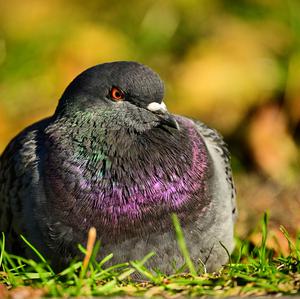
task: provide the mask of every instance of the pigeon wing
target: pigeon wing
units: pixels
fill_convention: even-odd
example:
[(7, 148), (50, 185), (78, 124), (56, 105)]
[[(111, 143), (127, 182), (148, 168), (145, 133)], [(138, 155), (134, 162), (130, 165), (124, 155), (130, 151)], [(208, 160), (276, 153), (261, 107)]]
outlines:
[(216, 130), (209, 127), (203, 123), (199, 121), (194, 121), (197, 128), (199, 132), (202, 136), (207, 144), (214, 149), (214, 153), (216, 153), (220, 157), (223, 162), (226, 177), (226, 181), (228, 182), (231, 192), (231, 196), (232, 210), (233, 217), (235, 220), (237, 215), (236, 200), (236, 191), (233, 179), (231, 167), (231, 159), (228, 147), (223, 138)]
[(41, 131), (40, 129), (45, 126), (48, 120), (43, 120), (24, 130), (11, 141), (0, 157), (0, 231), (4, 232), (8, 240), (6, 243), (12, 245), (9, 247), (17, 247), (20, 239), (19, 235), (24, 233), (24, 221), (29, 222), (31, 221), (31, 217), (24, 212), (27, 203), (25, 201), (31, 201), (31, 190), (34, 177), (36, 174), (35, 168), (39, 160), (37, 147), (39, 136)]

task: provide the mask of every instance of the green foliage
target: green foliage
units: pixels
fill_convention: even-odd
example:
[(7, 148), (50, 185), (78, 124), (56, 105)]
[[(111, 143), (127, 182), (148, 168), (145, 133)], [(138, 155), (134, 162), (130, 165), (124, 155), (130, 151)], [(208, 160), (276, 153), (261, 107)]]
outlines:
[[(38, 251), (24, 239), (26, 243), (38, 255), (41, 262), (37, 262), (10, 254), (5, 251), (5, 236), (2, 234), (0, 261), (0, 282), (13, 290), (26, 286), (35, 289), (43, 289), (43, 294), (52, 297), (83, 296), (101, 296), (124, 295), (145, 296), (149, 297), (161, 295), (167, 297), (171, 297), (175, 295), (208, 296), (262, 295), (271, 294), (294, 294), (300, 291), (300, 255), (299, 238), (295, 244), (285, 229), (281, 228), (290, 245), (290, 252), (288, 256), (279, 255), (266, 247), (268, 219), (266, 214), (262, 222), (262, 238), (260, 247), (254, 247), (250, 242), (237, 240), (237, 247), (229, 264), (223, 267), (218, 273), (206, 274), (197, 273), (190, 260), (177, 216), (172, 216), (179, 245), (191, 273), (179, 272), (168, 276), (158, 272), (154, 272), (146, 267), (146, 263), (155, 254), (149, 253), (142, 261), (135, 261), (106, 267), (106, 263), (114, 258), (112, 254), (107, 256), (98, 263), (95, 258), (96, 254), (99, 249), (99, 243), (94, 247), (92, 256), (86, 270), (81, 261), (74, 262), (68, 267), (59, 273), (54, 273), (49, 265)], [(85, 249), (81, 247), (82, 252), (86, 253)]]

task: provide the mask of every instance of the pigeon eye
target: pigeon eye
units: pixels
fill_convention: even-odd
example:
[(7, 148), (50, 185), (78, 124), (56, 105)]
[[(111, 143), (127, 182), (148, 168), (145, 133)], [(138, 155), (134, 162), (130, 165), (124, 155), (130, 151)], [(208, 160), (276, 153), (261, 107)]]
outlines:
[(124, 100), (125, 96), (124, 92), (120, 89), (116, 87), (113, 87), (110, 92), (110, 96), (113, 100), (118, 101)]

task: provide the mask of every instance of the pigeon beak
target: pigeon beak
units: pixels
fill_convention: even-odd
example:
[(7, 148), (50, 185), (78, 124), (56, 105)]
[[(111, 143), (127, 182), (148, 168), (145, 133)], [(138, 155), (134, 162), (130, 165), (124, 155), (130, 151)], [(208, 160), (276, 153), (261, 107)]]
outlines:
[(164, 113), (166, 114), (159, 115), (159, 116), (161, 123), (173, 128), (177, 129), (175, 130), (180, 130), (180, 129), (179, 125), (174, 116), (173, 116), (168, 113)]
[(164, 124), (168, 126), (176, 129), (179, 130), (180, 128), (178, 124), (178, 123), (173, 115), (169, 114), (165, 104), (162, 102), (163, 103), (151, 102), (147, 107), (148, 110), (156, 114), (160, 120), (162, 124)]

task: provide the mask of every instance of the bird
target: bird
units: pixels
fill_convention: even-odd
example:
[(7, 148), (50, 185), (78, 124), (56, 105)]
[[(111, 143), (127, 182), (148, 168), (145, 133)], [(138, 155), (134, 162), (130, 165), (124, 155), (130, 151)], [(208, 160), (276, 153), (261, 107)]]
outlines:
[(31, 125), (18, 134), (7, 146), (0, 158), (0, 230), (6, 235), (6, 247), (9, 252), (35, 259), (35, 253), (20, 239), (21, 234), (57, 269), (61, 269), (80, 256), (78, 244), (86, 244), (89, 228), (94, 227), (97, 232), (97, 239), (101, 244), (97, 259), (112, 253), (114, 264), (141, 259), (150, 252), (156, 253), (147, 263), (148, 268), (172, 274), (175, 268), (184, 265), (185, 261), (178, 246), (171, 215), (176, 214), (180, 222), (192, 262), (198, 266), (203, 266), (207, 272), (217, 271), (228, 262), (228, 255), (234, 250), (234, 229), (237, 212), (235, 190), (228, 147), (219, 133), (202, 122), (170, 113), (164, 101), (164, 83), (158, 74), (143, 64), (132, 61), (116, 61), (96, 65), (82, 72), (68, 85), (60, 98), (54, 114)]

